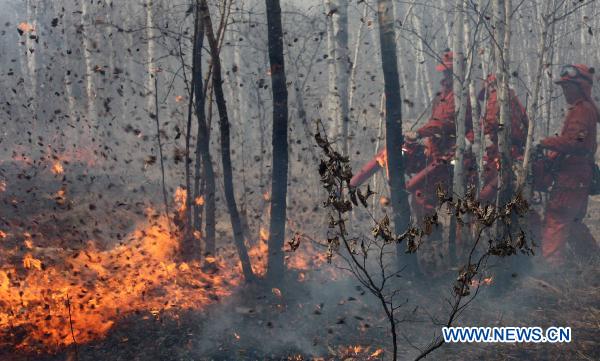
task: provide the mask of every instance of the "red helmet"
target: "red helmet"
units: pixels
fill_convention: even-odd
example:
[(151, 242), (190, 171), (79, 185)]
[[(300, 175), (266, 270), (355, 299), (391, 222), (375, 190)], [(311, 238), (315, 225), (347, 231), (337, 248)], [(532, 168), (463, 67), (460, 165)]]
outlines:
[(490, 74), (489, 73), (484, 81), (484, 86), (487, 88), (492, 87), (496, 85), (496, 81), (497, 79), (495, 74), (491, 73)]
[(555, 81), (555, 83), (560, 84), (564, 83), (569, 82), (575, 83), (580, 86), (584, 93), (587, 98), (591, 97), (591, 90), (593, 83), (593, 75), (595, 72), (594, 68), (588, 66), (583, 64), (569, 64), (562, 67), (559, 74), (560, 78), (559, 80)]
[(443, 72), (449, 70), (451, 71), (453, 68), (453, 52), (448, 50), (443, 53), (442, 57), (442, 61), (441, 63), (437, 65), (435, 69), (439, 72)]

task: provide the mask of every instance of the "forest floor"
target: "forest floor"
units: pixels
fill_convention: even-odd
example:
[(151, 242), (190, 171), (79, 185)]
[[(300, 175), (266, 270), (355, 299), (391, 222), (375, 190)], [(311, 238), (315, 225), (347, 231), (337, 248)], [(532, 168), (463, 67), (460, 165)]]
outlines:
[[(0, 359), (8, 361), (109, 360), (330, 360), (377, 360), (390, 358), (388, 325), (373, 297), (341, 270), (325, 265), (319, 268), (303, 272), (290, 269), (281, 288), (272, 288), (261, 283), (248, 286), (236, 286), (231, 294), (225, 297), (212, 296), (216, 301), (199, 309), (172, 308), (159, 313), (144, 309), (126, 314), (116, 320), (104, 337), (59, 349), (52, 353), (16, 351), (6, 339), (0, 341)], [(565, 269), (548, 272), (539, 267), (540, 257), (534, 256), (532, 270), (515, 276), (509, 289), (497, 293), (493, 286), (484, 288), (456, 325), (471, 326), (570, 326), (573, 330), (573, 342), (569, 344), (467, 344), (445, 345), (430, 356), (434, 360), (600, 360), (600, 291), (600, 261), (597, 257), (587, 260), (572, 260)], [(61, 179), (51, 181), (40, 191), (56, 195), (37, 207), (15, 208), (11, 200), (2, 204), (4, 210), (9, 209), (20, 218), (23, 232), (34, 219), (33, 234), (62, 235), (47, 243), (34, 237), (37, 246), (50, 248), (71, 247), (85, 248), (77, 239), (94, 236), (105, 240), (100, 247), (111, 248), (111, 239), (120, 239), (144, 216), (143, 209), (147, 204), (139, 203), (144, 191), (129, 189), (115, 181), (110, 191), (95, 189), (94, 181), (81, 189), (74, 186), (68, 197), (73, 201), (66, 205), (56, 193), (65, 182)], [(444, 298), (451, 290), (453, 272), (442, 277), (420, 280), (398, 279), (397, 287), (403, 289), (407, 304), (399, 314), (404, 320), (400, 324), (399, 360), (411, 359), (442, 330), (430, 318), (444, 319)], [(23, 247), (16, 247), (9, 236), (2, 243), (2, 266), (21, 263)], [(586, 221), (595, 235), (600, 235), (600, 197), (592, 197)], [(102, 216), (98, 209), (116, 209), (112, 216)], [(20, 201), (25, 204), (30, 193), (25, 192)], [(0, 336), (11, 333), (4, 329)]]
[[(104, 340), (78, 345), (77, 357), (74, 346), (56, 355), (21, 355), (4, 353), (2, 359), (18, 361), (31, 360), (49, 361), (68, 360), (165, 360), (371, 360), (388, 359), (391, 350), (384, 347), (390, 337), (378, 308), (365, 299), (371, 296), (358, 289), (352, 296), (340, 295), (338, 302), (315, 302), (304, 286), (292, 283), (294, 291), (282, 290), (287, 296), (279, 298), (258, 286), (244, 288), (230, 298), (200, 311), (180, 311), (168, 312), (156, 317), (147, 311), (120, 319)], [(600, 353), (600, 346), (597, 342), (600, 298), (597, 293), (600, 265), (597, 263), (567, 272), (552, 280), (527, 276), (503, 296), (488, 295), (484, 292), (465, 314), (459, 325), (514, 326), (570, 326), (573, 330), (573, 342), (569, 344), (468, 344), (446, 345), (431, 355), (431, 360), (597, 360)], [(424, 327), (417, 321), (401, 323), (400, 332), (422, 346), (434, 338), (430, 327)], [(412, 360), (418, 352), (407, 343), (401, 340), (399, 360)], [(417, 299), (426, 309), (431, 302), (425, 290), (410, 293), (413, 300)]]

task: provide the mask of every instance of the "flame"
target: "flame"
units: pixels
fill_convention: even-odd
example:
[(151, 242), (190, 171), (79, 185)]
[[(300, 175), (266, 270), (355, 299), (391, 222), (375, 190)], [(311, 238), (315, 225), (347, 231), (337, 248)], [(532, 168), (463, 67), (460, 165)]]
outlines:
[(259, 232), (260, 240), (264, 242), (268, 241), (269, 237), (269, 232), (266, 228), (262, 227), (261, 227)]
[(378, 349), (372, 353), (369, 357), (370, 358), (375, 358), (381, 356), (384, 352), (384, 350), (380, 348), (381, 349)]
[[(257, 244), (249, 248), (248, 252), (251, 262), (252, 269), (255, 275), (261, 277), (266, 274), (267, 266), (268, 244), (267, 246), (266, 240), (260, 240)], [(240, 268), (241, 264), (238, 263)]]
[(282, 293), (280, 289), (278, 288), (272, 288), (272, 292), (275, 296), (280, 298), (281, 296), (282, 298)]
[(22, 22), (18, 24), (17, 28), (24, 33), (31, 33), (35, 31), (35, 27), (32, 25), (26, 22)]
[(169, 234), (165, 217), (160, 217), (156, 222), (144, 224), (128, 236), (129, 242), (106, 251), (99, 251), (91, 244), (83, 251), (69, 251), (61, 249), (41, 257), (32, 250), (23, 257), (22, 266), (4, 266), (0, 270), (0, 329), (23, 329), (27, 336), (16, 345), (17, 349), (55, 351), (59, 348), (73, 343), (68, 315), (70, 310), (73, 326), (73, 334), (77, 342), (87, 342), (104, 336), (119, 317), (137, 311), (149, 310), (156, 318), (163, 310), (176, 309), (196, 309), (204, 307), (220, 297), (228, 296), (241, 280), (239, 268), (221, 258), (214, 259), (218, 272), (205, 273), (199, 264), (177, 263), (173, 261), (179, 241)]
[(0, 180), (0, 193), (5, 192), (6, 190), (6, 186), (7, 186), (5, 181), (4, 180)]
[(28, 253), (23, 259), (23, 267), (27, 269), (34, 269), (41, 270), (42, 268), (42, 261), (33, 257), (32, 255)]
[[(312, 242), (302, 242), (297, 251), (292, 252), (288, 252), (288, 256), (286, 256), (286, 264), (289, 269), (293, 269), (301, 271), (307, 271), (325, 266), (327, 263), (327, 255), (324, 251), (316, 249)], [(300, 280), (305, 280), (307, 276), (301, 273)], [(331, 267), (329, 268), (333, 270), (335, 268)]]
[(59, 161), (55, 161), (52, 166), (51, 171), (55, 174), (57, 175), (62, 174), (64, 173), (64, 169), (62, 163)]
[(491, 275), (490, 277), (486, 277), (480, 280), (474, 279), (471, 282), (471, 286), (476, 287), (484, 286), (488, 286), (492, 284), (493, 282), (493, 278)]
[[(97, 165), (102, 158), (97, 156), (91, 148), (80, 147), (76, 149), (69, 149), (62, 152), (58, 154), (52, 156), (53, 160), (54, 160), (53, 164), (60, 163), (61, 169), (63, 163), (67, 164), (72, 163), (82, 163), (88, 166), (93, 166)], [(52, 155), (54, 151), (52, 149), (48, 149), (47, 153)]]
[[(41, 158), (42, 159), (37, 160), (28, 155), (29, 149), (18, 147), (12, 152), (11, 160), (16, 163), (21, 163), (21, 166), (26, 167), (36, 166), (40, 164), (45, 165), (53, 174), (62, 174), (65, 170), (65, 165), (72, 163), (76, 163), (83, 164), (89, 167), (97, 165), (102, 161), (103, 157), (99, 157), (91, 147), (80, 147), (76, 149), (68, 149), (59, 153), (54, 149), (49, 146), (45, 147), (47, 148), (40, 150), (47, 155)], [(6, 185), (5, 181), (0, 181), (0, 185), (2, 183)], [(0, 160), (0, 164), (4, 162), (6, 160)]]
[(199, 206), (200, 206), (204, 205), (205, 201), (204, 202), (204, 198), (203, 196), (199, 196), (195, 198), (195, 204)]
[(387, 162), (388, 164), (387, 157), (387, 151), (385, 150), (377, 154), (376, 158), (375, 158), (380, 167), (385, 168), (387, 168)]
[(355, 346), (351, 346), (351, 350), (356, 354), (358, 354), (362, 352), (363, 348), (359, 345), (353, 345)]
[(370, 360), (381, 359), (381, 358), (385, 351), (381, 347), (370, 353), (371, 346), (351, 345), (349, 346), (339, 346), (336, 350), (332, 350), (340, 359), (365, 360)]
[(187, 207), (186, 201), (187, 197), (187, 190), (181, 187), (178, 187), (175, 191), (174, 196), (174, 200), (176, 209), (180, 214), (184, 213)]
[(389, 205), (390, 203), (390, 199), (388, 197), (382, 196), (381, 196), (379, 200), (380, 205), (383, 207), (385, 207)]
[(386, 171), (386, 176), (389, 178), (388, 160), (387, 151), (385, 148), (384, 150), (377, 154), (375, 159), (381, 168), (384, 168)]
[(369, 349), (367, 348), (369, 347), (365, 348), (359, 345), (350, 345), (348, 346), (341, 346), (340, 345), (338, 354), (339, 353), (346, 356), (355, 356), (359, 355), (365, 351)]
[[(213, 267), (203, 268), (197, 262), (187, 263), (175, 261), (180, 239), (169, 231), (167, 217), (156, 215), (153, 209), (147, 209), (148, 218), (124, 238), (123, 242), (111, 249), (99, 251), (91, 240), (83, 250), (72, 250), (36, 247), (30, 234), (24, 233), (24, 246), (13, 252), (23, 252), (14, 266), (7, 263), (0, 265), (0, 330), (22, 330), (25, 336), (14, 345), (18, 350), (54, 352), (75, 342), (84, 343), (102, 338), (120, 318), (133, 313), (145, 312), (149, 317), (160, 318), (164, 311), (188, 309), (200, 310), (220, 299), (230, 295), (242, 281), (241, 266), (233, 246), (225, 246), (218, 254), (203, 259)], [(314, 242), (302, 241), (294, 251), (286, 250), (285, 262), (288, 269), (298, 270), (299, 281), (311, 278), (310, 270), (327, 265), (327, 257), (324, 251), (315, 247)], [(254, 273), (260, 277), (266, 275), (268, 252), (268, 230), (261, 228), (259, 238), (248, 250)], [(175, 203), (180, 211), (185, 210), (186, 194), (184, 189), (178, 188), (175, 194)], [(65, 192), (62, 188), (55, 196), (64, 200)], [(272, 288), (273, 295), (282, 297), (280, 289)], [(0, 231), (0, 239), (8, 237), (6, 232)]]

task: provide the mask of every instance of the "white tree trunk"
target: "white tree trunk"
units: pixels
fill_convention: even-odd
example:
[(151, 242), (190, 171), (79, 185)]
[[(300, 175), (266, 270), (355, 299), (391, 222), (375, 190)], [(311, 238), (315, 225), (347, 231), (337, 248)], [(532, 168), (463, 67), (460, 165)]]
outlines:
[(152, 74), (156, 72), (155, 55), (155, 33), (154, 28), (155, 24), (154, 15), (154, 0), (147, 0), (146, 7), (146, 26), (147, 48), (147, 53), (146, 60), (147, 64), (146, 85), (147, 111), (151, 112), (154, 107), (154, 103), (152, 95), (154, 86), (154, 79)]
[(359, 54), (360, 47), (362, 39), (362, 33), (365, 23), (367, 20), (368, 9), (368, 5), (365, 1), (363, 8), (362, 18), (358, 29), (356, 34), (355, 41), (354, 53), (350, 71), (350, 83), (348, 99), (348, 109), (349, 113), (353, 111), (353, 102), (356, 90), (356, 73)]
[(35, 97), (37, 86), (37, 60), (38, 48), (35, 40), (29, 36), (37, 34), (38, 28), (37, 14), (38, 14), (36, 1), (31, 0), (27, 0), (26, 3), (27, 22), (33, 29), (32, 33), (25, 32), (19, 41), (24, 41), (25, 48), (22, 53), (24, 55), (25, 61), (21, 62), (23, 75), (25, 80), (25, 90), (31, 110), (34, 119), (37, 112), (38, 105)]
[(338, 132), (336, 120), (338, 119), (338, 113), (339, 109), (337, 106), (338, 103), (335, 80), (335, 44), (333, 26), (333, 18), (330, 14), (333, 5), (331, 0), (325, 0), (325, 12), (328, 14), (326, 19), (327, 55), (328, 86), (327, 103), (327, 111), (326, 115), (329, 126), (330, 138), (336, 139)]
[(62, 29), (65, 38), (63, 51), (65, 55), (63, 66), (64, 77), (63, 79), (65, 100), (67, 107), (67, 126), (64, 130), (66, 142), (72, 142), (77, 138), (74, 124), (79, 114), (76, 103), (75, 95), (73, 91), (72, 64), (71, 60), (72, 56), (68, 55), (67, 51), (73, 52), (75, 42), (73, 40), (72, 35), (67, 26), (67, 24), (74, 20), (70, 13), (66, 13), (62, 21)]
[[(114, 36), (111, 36), (115, 31), (112, 26), (105, 25), (103, 33), (106, 41), (107, 52), (104, 56), (106, 60), (105, 64), (109, 65), (106, 71), (108, 83), (104, 86), (105, 90), (105, 95), (107, 99), (112, 99), (113, 95), (116, 90), (116, 86), (118, 86), (119, 82), (115, 80), (117, 76), (114, 71), (115, 69), (115, 59)], [(105, 21), (108, 25), (113, 23), (113, 17), (111, 4), (108, 0), (104, 0), (104, 5), (106, 17)], [(112, 114), (102, 114), (108, 118)]]
[(415, 24), (415, 28), (420, 32), (420, 36), (416, 39), (417, 43), (417, 48), (418, 52), (416, 58), (416, 60), (419, 65), (419, 69), (420, 73), (423, 77), (425, 83), (425, 87), (427, 99), (433, 99), (434, 95), (429, 70), (427, 67), (425, 56), (425, 42), (424, 37), (425, 29), (422, 21), (419, 16), (413, 13), (413, 17)]
[[(517, 186), (517, 190), (525, 190), (524, 194), (528, 195), (531, 190), (525, 188), (529, 186), (526, 182), (530, 169), (530, 161), (534, 138), (536, 121), (538, 112), (538, 107), (544, 69), (544, 61), (546, 57), (547, 49), (547, 41), (549, 29), (549, 19), (546, 14), (541, 14), (540, 18), (541, 26), (541, 32), (537, 47), (538, 59), (535, 76), (533, 82), (533, 92), (531, 97), (528, 102), (526, 111), (528, 118), (528, 129), (524, 154), (524, 158), (522, 166), (518, 169)], [(547, 9), (551, 8), (548, 3)]]
[(335, 125), (336, 135), (342, 142), (343, 153), (348, 154), (348, 108), (349, 101), (348, 90), (349, 86), (348, 81), (350, 73), (350, 62), (348, 44), (348, 0), (326, 0), (326, 7), (328, 15), (328, 26), (327, 35), (328, 43), (329, 85), (328, 116)]
[(454, 79), (453, 84), (456, 119), (455, 117), (456, 129), (456, 145), (454, 171), (453, 191), (457, 196), (461, 197), (465, 194), (464, 163), (466, 124), (466, 119), (468, 100), (468, 86), (465, 77), (464, 29), (464, 8), (464, 0), (456, 0), (456, 10), (454, 26), (455, 28), (453, 39), (454, 61), (453, 65)]
[[(87, 126), (92, 129), (97, 122), (97, 117), (95, 83), (94, 81), (95, 75), (93, 61), (93, 53), (95, 53), (94, 44), (91, 38), (92, 34), (90, 34), (89, 28), (93, 22), (93, 18), (90, 14), (89, 4), (87, 0), (81, 0), (81, 25), (84, 48), (82, 52), (85, 64), (86, 84), (86, 107), (88, 119)], [(92, 134), (90, 128), (88, 136)], [(84, 141), (89, 141), (92, 139), (87, 139)]]
[[(485, 128), (481, 125), (479, 131), (476, 135), (476, 142), (478, 142), (477, 154), (478, 170), (479, 168), (477, 187), (477, 193), (479, 194), (483, 186), (484, 180), (483, 175), (484, 165), (484, 156), (486, 147)], [(491, 71), (489, 65), (491, 62), (491, 52), (486, 52), (481, 55), (482, 73), (482, 77), (484, 80)], [(482, 113), (487, 109), (487, 94), (486, 94), (481, 104)], [(477, 119), (478, 124), (480, 119)]]
[(510, 136), (511, 134), (509, 79), (510, 49), (510, 34), (511, 30), (509, 21), (512, 8), (511, 5), (511, 0), (494, 0), (494, 21), (496, 28), (495, 36), (496, 52), (496, 75), (499, 86), (498, 93), (499, 110), (498, 129), (498, 149), (501, 157), (500, 162), (499, 180), (498, 181), (499, 189), (497, 197), (497, 203), (503, 203), (506, 199), (510, 185), (510, 173), (512, 168)]
[[(480, 115), (480, 110), (477, 98), (477, 93), (476, 84), (473, 80), (473, 72), (476, 68), (475, 65), (478, 51), (477, 47), (471, 45), (471, 38), (473, 35), (473, 44), (477, 43), (480, 39), (479, 34), (472, 34), (471, 23), (468, 18), (465, 18), (464, 23), (464, 40), (466, 45), (465, 47), (467, 51), (467, 63), (468, 74), (465, 80), (467, 83), (468, 99), (472, 112), (472, 119), (474, 138), (472, 149), (475, 155), (477, 164), (479, 164), (479, 150), (482, 146), (481, 139), (477, 136), (483, 132), (481, 132)], [(476, 20), (479, 25), (483, 20), (483, 15), (480, 15)], [(477, 168), (477, 179), (480, 179), (481, 168)], [(467, 11), (466, 4), (465, 6), (465, 11)], [(478, 183), (476, 187), (478, 190)]]

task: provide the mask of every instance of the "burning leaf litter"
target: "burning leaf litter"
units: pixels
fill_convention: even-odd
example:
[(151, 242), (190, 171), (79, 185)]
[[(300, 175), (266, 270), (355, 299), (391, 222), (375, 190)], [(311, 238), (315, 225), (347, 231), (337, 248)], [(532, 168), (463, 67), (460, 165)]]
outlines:
[[(25, 247), (29, 252), (24, 255), (20, 265), (5, 265), (0, 270), (0, 327), (11, 340), (20, 329), (27, 334), (15, 344), (18, 350), (55, 352), (75, 341), (83, 343), (104, 337), (118, 319), (129, 314), (146, 312), (158, 319), (163, 313), (170, 310), (201, 309), (231, 294), (241, 282), (241, 267), (232, 250), (226, 251), (217, 257), (207, 257), (205, 261), (213, 266), (207, 269), (196, 263), (177, 262), (175, 257), (178, 247), (178, 238), (169, 234), (166, 217), (148, 216), (151, 220), (139, 227), (120, 246), (104, 251), (96, 250), (92, 241), (85, 249), (78, 251), (59, 249), (47, 250), (36, 248), (29, 237), (24, 240)], [(324, 262), (313, 247), (295, 253), (287, 259), (288, 268), (307, 271)], [(265, 275), (267, 244), (262, 241), (249, 250), (257, 275)], [(72, 315), (73, 335), (71, 335), (69, 320), (69, 306)], [(281, 290), (273, 287), (272, 293), (278, 297), (282, 296)], [(6, 233), (2, 232), (0, 238), (7, 237)], [(70, 295), (70, 304), (65, 303)]]

